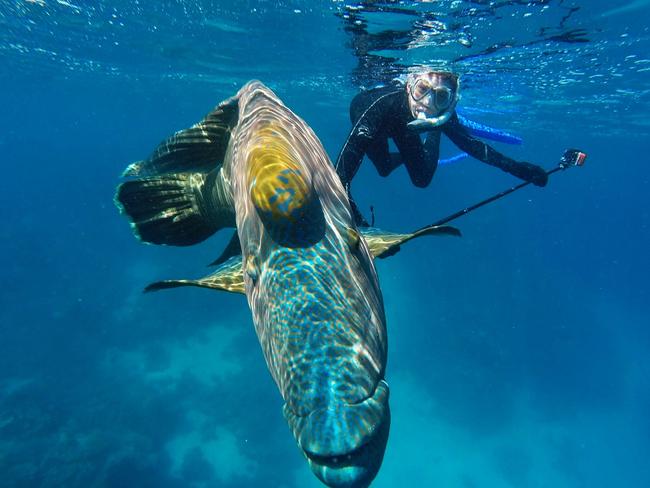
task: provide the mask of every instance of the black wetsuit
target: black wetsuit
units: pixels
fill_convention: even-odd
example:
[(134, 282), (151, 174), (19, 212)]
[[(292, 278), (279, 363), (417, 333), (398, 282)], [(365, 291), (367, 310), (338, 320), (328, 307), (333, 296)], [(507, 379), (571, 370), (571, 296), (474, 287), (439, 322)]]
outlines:
[[(540, 186), (545, 186), (547, 179), (544, 170), (538, 166), (508, 158), (480, 140), (473, 137), (460, 122), (455, 111), (447, 122), (426, 133), (426, 139), (423, 144), (418, 133), (407, 127), (408, 123), (414, 120), (409, 107), (406, 90), (402, 84), (394, 83), (387, 86), (364, 91), (355, 96), (350, 105), (350, 115), (353, 127), (339, 155), (336, 165), (336, 170), (349, 194), (351, 181), (361, 165), (363, 158), (366, 153), (381, 176), (387, 176), (397, 167), (404, 164), (414, 185), (418, 187), (429, 186), (438, 164), (440, 139), (442, 132), (460, 149), (476, 159)], [(389, 153), (388, 138), (392, 138), (400, 154)], [(363, 222), (362, 217), (350, 198), (358, 221)]]

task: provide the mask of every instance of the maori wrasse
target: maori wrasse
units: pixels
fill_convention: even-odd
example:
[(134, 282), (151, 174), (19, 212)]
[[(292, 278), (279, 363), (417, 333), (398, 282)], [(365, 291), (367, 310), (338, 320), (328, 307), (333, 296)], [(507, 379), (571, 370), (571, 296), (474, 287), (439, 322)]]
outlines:
[(359, 231), (354, 224), (347, 196), (318, 138), (303, 120), (290, 111), (268, 87), (252, 80), (193, 127), (176, 133), (158, 146), (150, 158), (130, 165), (123, 175), (130, 178), (118, 187), (116, 203), (130, 218), (135, 231), (142, 241), (160, 244), (189, 245), (202, 241), (223, 227), (236, 227), (236, 233), (213, 274), (198, 280), (170, 280), (151, 284), (149, 290), (188, 285), (245, 293), (267, 366), (285, 402), (283, 413), (315, 476), (331, 487), (367, 487), (375, 477), (382, 462), (390, 427), (389, 390), (384, 378), (387, 358), (387, 339), (383, 301), (372, 257), (393, 253), (405, 241), (425, 234), (458, 234), (453, 227), (426, 228), (411, 234), (391, 234), (373, 230)]

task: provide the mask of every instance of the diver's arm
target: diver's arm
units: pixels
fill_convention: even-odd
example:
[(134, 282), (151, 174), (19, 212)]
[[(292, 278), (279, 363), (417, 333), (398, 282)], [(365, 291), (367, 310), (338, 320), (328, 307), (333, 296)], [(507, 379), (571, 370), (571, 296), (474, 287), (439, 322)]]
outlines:
[(369, 143), (364, 137), (351, 133), (345, 143), (340, 153), (335, 166), (336, 171), (344, 186), (347, 190), (351, 181), (360, 167), (362, 160)]
[(378, 129), (381, 122), (382, 113), (380, 104), (372, 104), (361, 116), (354, 124), (339, 154), (335, 167), (338, 174), (346, 189), (349, 190), (349, 184), (356, 174), (368, 149), (378, 136)]
[(526, 162), (518, 162), (504, 155), (482, 141), (471, 136), (465, 128), (460, 123), (455, 113), (450, 120), (442, 127), (445, 133), (457, 147), (471, 156), (489, 165), (494, 166), (519, 178), (532, 183), (538, 186), (545, 186), (548, 178), (544, 169), (536, 165)]

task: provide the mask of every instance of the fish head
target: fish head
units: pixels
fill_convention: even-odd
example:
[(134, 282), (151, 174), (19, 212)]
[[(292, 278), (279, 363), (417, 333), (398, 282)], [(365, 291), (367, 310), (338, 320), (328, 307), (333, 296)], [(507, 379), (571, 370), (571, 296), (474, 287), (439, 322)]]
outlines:
[(390, 411), (388, 403), (388, 385), (382, 380), (378, 384), (372, 396), (357, 404), (348, 404), (341, 402), (332, 402), (327, 406), (316, 409), (301, 417), (296, 415), (290, 407), (285, 403), (284, 415), (293, 431), (297, 441), (305, 456), (313, 473), (327, 486), (339, 488), (361, 488), (369, 486), (377, 474), (382, 463), (390, 427)]
[(374, 279), (362, 240), (356, 241), (355, 231), (347, 231), (345, 237), (328, 227), (325, 237), (315, 246), (290, 250), (279, 248), (274, 251), (259, 274), (258, 283), (266, 295), (264, 303), (257, 303), (256, 308), (265, 321), (265, 329), (257, 331), (266, 350), (267, 360), (285, 401), (283, 412), (298, 444), (315, 475), (330, 487), (365, 487), (374, 479), (381, 465), (390, 427), (389, 390), (384, 378), (386, 359), (386, 331), (381, 297), (374, 288)]
[(288, 251), (278, 248), (267, 262), (267, 266), (258, 279), (274, 303), (282, 305), (259, 310), (268, 319), (264, 331), (271, 366), (285, 401), (283, 412), (298, 444), (315, 475), (330, 487), (365, 487), (374, 479), (382, 463), (390, 426), (389, 389), (384, 379), (386, 360), (386, 330), (381, 296), (375, 287), (376, 277), (363, 240), (355, 231), (349, 228), (341, 233), (335, 228), (328, 228), (325, 237), (313, 247)]
[(239, 93), (239, 122), (232, 135), (230, 153), (237, 226), (243, 253), (244, 283), (256, 330), (269, 369), (285, 401), (283, 412), (298, 444), (315, 475), (328, 486), (358, 488), (368, 486), (379, 470), (385, 450), (390, 424), (388, 387), (384, 379), (387, 350), (386, 328), (383, 302), (374, 265), (364, 240), (356, 230), (346, 193), (320, 142), (310, 128), (261, 83), (253, 82), (245, 86)]

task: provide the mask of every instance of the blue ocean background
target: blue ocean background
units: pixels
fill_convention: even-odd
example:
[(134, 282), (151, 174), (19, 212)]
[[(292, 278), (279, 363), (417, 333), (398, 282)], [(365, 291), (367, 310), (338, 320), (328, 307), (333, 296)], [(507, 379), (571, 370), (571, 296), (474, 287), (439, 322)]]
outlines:
[[(505, 155), (553, 168), (567, 147), (578, 147), (590, 154), (586, 165), (553, 175), (546, 188), (528, 187), (455, 221), (464, 237), (419, 239), (403, 246), (397, 256), (377, 262), (388, 321), (392, 426), (384, 463), (372, 487), (618, 487), (650, 487), (650, 176), (650, 30), (650, 0), (629, 0), (615, 4), (601, 0), (387, 2), (186, 0), (93, 2), (20, 0), (0, 2), (0, 198), (2, 207), (0, 321), (0, 487), (321, 487), (308, 469), (281, 414), (281, 397), (266, 369), (244, 296), (192, 288), (143, 295), (142, 288), (157, 279), (201, 276), (231, 236), (227, 230), (190, 249), (139, 244), (112, 201), (120, 173), (130, 162), (146, 157), (163, 138), (194, 123), (251, 78), (260, 79), (313, 128), (334, 160), (350, 128), (348, 105), (355, 93), (418, 65), (445, 67), (462, 73), (462, 107), (471, 119), (516, 133), (525, 139), (521, 147), (494, 143)], [(363, 212), (374, 205), (377, 227), (395, 231), (413, 230), (519, 182), (512, 177), (472, 159), (440, 167), (428, 189), (413, 188), (403, 168), (382, 179), (367, 160), (351, 186)], [(445, 140), (444, 157), (458, 152)]]

